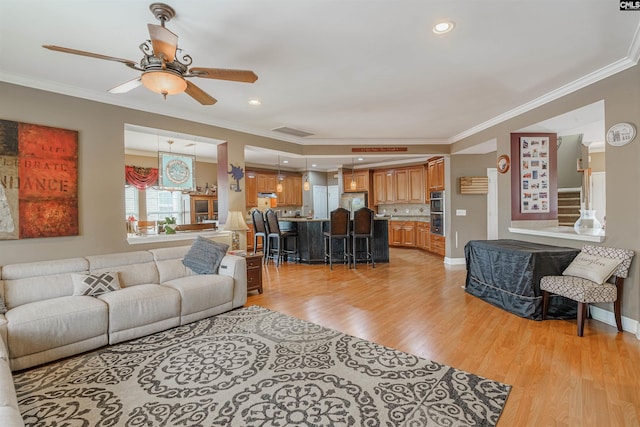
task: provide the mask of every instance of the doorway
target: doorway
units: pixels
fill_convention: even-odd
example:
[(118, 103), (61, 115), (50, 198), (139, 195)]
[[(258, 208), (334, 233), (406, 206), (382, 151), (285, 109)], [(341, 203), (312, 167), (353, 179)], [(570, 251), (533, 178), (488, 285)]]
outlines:
[(322, 219), (328, 217), (327, 204), (327, 187), (325, 186), (313, 185), (313, 219)]

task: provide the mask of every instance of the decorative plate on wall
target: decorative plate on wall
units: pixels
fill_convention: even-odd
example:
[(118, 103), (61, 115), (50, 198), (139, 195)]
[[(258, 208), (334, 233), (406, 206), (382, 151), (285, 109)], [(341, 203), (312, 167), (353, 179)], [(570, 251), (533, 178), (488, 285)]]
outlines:
[(510, 165), (510, 159), (508, 155), (502, 155), (498, 157), (497, 162), (497, 168), (498, 172), (502, 173), (506, 173), (509, 169)]
[(634, 125), (630, 123), (623, 123), (617, 123), (610, 127), (606, 134), (606, 140), (610, 145), (615, 146), (622, 146), (632, 142), (636, 135), (636, 129)]

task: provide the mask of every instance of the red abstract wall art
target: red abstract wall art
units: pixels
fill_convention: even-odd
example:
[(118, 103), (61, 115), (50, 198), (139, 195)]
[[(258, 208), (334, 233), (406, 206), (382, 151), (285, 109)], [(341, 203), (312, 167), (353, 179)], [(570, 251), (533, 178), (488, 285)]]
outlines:
[(1, 240), (69, 236), (78, 235), (78, 197), (77, 193), (78, 171), (78, 131), (69, 130), (4, 120), (0, 120), (0, 236)]

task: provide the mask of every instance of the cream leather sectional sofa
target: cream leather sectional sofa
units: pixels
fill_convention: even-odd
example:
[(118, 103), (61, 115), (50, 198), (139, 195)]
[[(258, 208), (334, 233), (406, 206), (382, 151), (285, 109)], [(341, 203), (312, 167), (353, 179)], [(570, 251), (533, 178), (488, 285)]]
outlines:
[[(217, 274), (196, 274), (181, 262), (191, 246), (182, 246), (141, 251), (82, 257), (41, 262), (6, 265), (0, 268), (0, 292), (8, 311), (0, 316), (0, 426), (23, 426), (18, 407), (10, 371), (20, 370), (94, 349), (109, 344), (113, 344), (150, 334), (218, 314), (244, 305), (247, 297), (246, 259), (225, 254)], [(118, 272), (121, 289), (96, 296), (73, 296), (72, 273), (97, 273), (106, 272)]]

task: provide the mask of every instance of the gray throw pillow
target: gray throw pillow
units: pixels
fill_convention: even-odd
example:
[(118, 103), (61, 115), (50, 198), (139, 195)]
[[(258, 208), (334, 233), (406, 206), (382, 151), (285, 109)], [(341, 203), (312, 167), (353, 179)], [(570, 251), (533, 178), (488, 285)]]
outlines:
[(121, 289), (117, 272), (114, 273), (108, 272), (96, 273), (88, 274), (72, 273), (72, 280), (74, 287), (73, 296), (91, 296), (95, 297), (105, 293)]
[(217, 274), (220, 265), (223, 258), (226, 254), (229, 245), (198, 236), (187, 253), (182, 261), (184, 265), (188, 267), (197, 274)]

